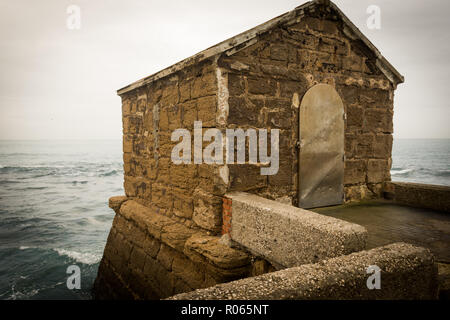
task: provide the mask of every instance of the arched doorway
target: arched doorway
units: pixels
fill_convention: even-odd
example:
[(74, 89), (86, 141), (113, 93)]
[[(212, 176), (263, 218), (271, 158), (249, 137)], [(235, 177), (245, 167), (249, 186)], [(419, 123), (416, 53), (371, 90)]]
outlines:
[(344, 107), (340, 96), (332, 86), (325, 84), (318, 84), (308, 90), (302, 100), (299, 113), (299, 132), (300, 138), (299, 161), (299, 208), (310, 208), (334, 205), (343, 203), (344, 161)]

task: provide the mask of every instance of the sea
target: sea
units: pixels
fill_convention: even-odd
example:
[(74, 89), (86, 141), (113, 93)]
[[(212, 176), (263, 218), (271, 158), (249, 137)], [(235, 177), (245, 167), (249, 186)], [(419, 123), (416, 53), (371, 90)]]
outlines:
[[(108, 207), (108, 198), (117, 195), (123, 195), (123, 177), (122, 144), (120, 140), (100, 140), (72, 141), (0, 141), (0, 299), (5, 300), (28, 299), (92, 299), (91, 291), (114, 215), (113, 211)], [(400, 139), (394, 141), (391, 177), (395, 181), (406, 181), (450, 186), (450, 140), (440, 140)], [(73, 266), (79, 270), (80, 289), (73, 288)]]

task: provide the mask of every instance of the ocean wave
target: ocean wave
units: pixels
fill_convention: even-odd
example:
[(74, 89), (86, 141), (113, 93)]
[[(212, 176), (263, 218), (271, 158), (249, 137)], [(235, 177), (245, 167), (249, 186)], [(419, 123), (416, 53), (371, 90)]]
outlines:
[(44, 190), (49, 188), (47, 187), (28, 187), (24, 188), (15, 188), (16, 191), (20, 191), (33, 190)]
[(93, 217), (87, 217), (86, 220), (90, 223), (88, 224), (95, 225), (102, 225), (102, 222)]
[(77, 181), (75, 180), (70, 182), (70, 183), (74, 185), (81, 184), (86, 184), (89, 182), (85, 180), (81, 181)]
[(432, 174), (438, 177), (450, 177), (450, 170), (438, 170), (440, 171), (436, 171)]
[(113, 176), (118, 174), (117, 170), (113, 170), (111, 171), (106, 173), (102, 173), (98, 175), (104, 177), (110, 176)]
[(52, 169), (71, 168), (75, 168), (71, 166), (57, 165), (52, 166), (44, 165), (27, 165), (25, 166), (1, 166), (0, 169), (16, 170), (21, 171), (19, 170), (28, 171), (38, 169)]
[(391, 175), (396, 176), (401, 176), (408, 175), (414, 171), (413, 169), (395, 169), (391, 170)]
[(22, 292), (15, 289), (15, 284), (13, 284), (11, 288), (11, 295), (6, 299), (9, 300), (19, 300), (28, 299), (38, 294), (40, 290), (41, 289), (33, 289), (27, 292)]
[(94, 254), (90, 253), (82, 253), (75, 251), (71, 251), (63, 249), (59, 249), (57, 248), (52, 250), (56, 251), (60, 256), (66, 256), (80, 263), (90, 265), (100, 262), (102, 256)]
[(16, 184), (20, 183), (20, 181), (8, 180), (0, 180), (0, 185), (11, 184)]

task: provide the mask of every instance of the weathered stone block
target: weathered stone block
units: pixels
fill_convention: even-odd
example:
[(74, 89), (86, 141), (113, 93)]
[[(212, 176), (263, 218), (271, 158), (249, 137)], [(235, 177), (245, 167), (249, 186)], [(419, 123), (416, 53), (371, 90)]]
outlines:
[(183, 80), (185, 81), (181, 81), (179, 85), (180, 101), (181, 103), (191, 99), (191, 81), (189, 80)]
[(133, 150), (133, 140), (130, 136), (124, 135), (123, 138), (123, 152), (126, 153), (131, 153)]
[(357, 136), (356, 149), (356, 157), (359, 158), (367, 159), (373, 157), (373, 153), (374, 135), (370, 133), (366, 133), (368, 134), (358, 134)]
[(392, 133), (393, 131), (393, 122), (392, 120), (393, 116), (392, 112), (388, 109), (380, 108), (373, 108), (365, 110), (365, 119), (364, 126), (365, 130), (373, 132), (377, 132)]
[(175, 254), (173, 253), (173, 249), (163, 244), (161, 244), (161, 246), (157, 256), (157, 261), (164, 267), (169, 271), (173, 270), (172, 269), (172, 264)]
[(286, 185), (289, 189), (292, 185), (292, 179), (293, 175), (292, 168), (292, 163), (289, 161), (282, 161), (279, 165), (279, 169), (277, 174), (276, 175), (268, 176), (268, 181), (269, 185), (273, 186), (282, 187), (286, 187)]
[(243, 77), (233, 73), (229, 73), (228, 76), (228, 87), (229, 95), (232, 96), (239, 96), (245, 93), (245, 84), (244, 79)]
[(357, 138), (356, 134), (352, 133), (346, 133), (345, 136), (345, 155), (347, 159), (351, 159), (355, 157), (355, 153), (356, 153), (355, 149), (356, 149)]
[(270, 47), (270, 58), (274, 60), (283, 61), (287, 61), (288, 57), (288, 51), (286, 46), (280, 45), (274, 45)]
[(215, 73), (211, 72), (207, 73), (202, 75), (202, 76), (195, 78), (191, 89), (191, 97), (193, 98), (197, 98), (216, 94), (217, 86), (217, 81)]
[(216, 123), (217, 100), (217, 96), (210, 96), (208, 97), (204, 97), (197, 100), (197, 114), (198, 120), (203, 122), (202, 123), (203, 127), (214, 127)]
[(257, 78), (249, 78), (247, 79), (248, 87), (248, 92), (251, 94), (258, 95), (262, 95), (275, 96), (277, 88), (277, 85), (275, 81), (271, 79)]
[(205, 271), (203, 266), (198, 264), (193, 263), (193, 262), (183, 255), (182, 254), (174, 256), (172, 267), (172, 270), (175, 275), (180, 278), (190, 287), (195, 288), (199, 288), (203, 287), (204, 280), (205, 276)]
[(127, 197), (135, 197), (136, 195), (136, 190), (135, 183), (137, 180), (137, 179), (130, 176), (125, 176), (124, 179), (124, 185), (125, 193)]
[(180, 188), (186, 189), (190, 189), (195, 183), (195, 179), (197, 178), (197, 169), (195, 165), (191, 164), (179, 164), (181, 165), (172, 164), (169, 171), (170, 175), (170, 184)]
[(203, 264), (205, 260), (222, 269), (233, 269), (248, 266), (250, 262), (250, 257), (244, 252), (219, 243), (221, 242), (219, 237), (196, 235), (187, 240), (184, 253), (196, 261)]
[(161, 234), (161, 240), (166, 244), (172, 248), (181, 252), (183, 251), (186, 240), (196, 233), (197, 231), (189, 228), (181, 224), (172, 222), (171, 224), (166, 225), (162, 227)]
[(181, 128), (182, 128), (181, 117), (181, 107), (178, 105), (174, 105), (167, 108), (167, 112), (169, 124), (168, 129), (171, 131)]
[(291, 128), (292, 124), (291, 110), (289, 109), (277, 109), (279, 110), (268, 111), (267, 114), (267, 124), (270, 128), (289, 129)]
[(219, 232), (222, 222), (221, 212), (222, 206), (222, 202), (221, 198), (211, 195), (205, 193), (198, 188), (194, 193), (194, 206), (193, 221), (201, 228), (215, 232)]
[(360, 99), (361, 103), (363, 103), (367, 105), (372, 105), (372, 107), (379, 106), (388, 105), (391, 99), (390, 96), (390, 91), (388, 90), (384, 90), (375, 88), (373, 89), (365, 89), (361, 90), (360, 95)]
[(326, 20), (322, 20), (321, 23), (321, 31), (331, 35), (338, 35), (339, 33), (338, 25), (336, 21)]
[(188, 101), (182, 104), (182, 108), (181, 119), (183, 127), (188, 129), (192, 129), (194, 125), (194, 122), (198, 120), (197, 113), (196, 103), (193, 101)]
[(143, 248), (146, 254), (153, 258), (155, 258), (157, 255), (160, 249), (161, 244), (160, 241), (157, 240), (151, 236), (149, 236), (147, 235), (145, 239), (143, 244)]
[(171, 219), (161, 215), (154, 212), (150, 209), (144, 206), (133, 200), (125, 202), (122, 206), (121, 205), (120, 214), (128, 220), (133, 220), (142, 230), (146, 230), (150, 235), (157, 239), (160, 239), (163, 227), (170, 225), (174, 223)]
[(229, 114), (227, 120), (228, 124), (242, 125), (246, 125), (253, 126), (257, 127), (259, 123), (259, 119), (261, 110), (264, 104), (264, 100), (251, 99), (253, 100), (243, 97), (230, 97), (228, 103), (229, 101)]
[(346, 185), (363, 183), (365, 182), (366, 174), (366, 162), (363, 160), (347, 160), (345, 161), (344, 176), (344, 184)]
[(351, 86), (344, 85), (342, 86), (337, 86), (337, 89), (345, 105), (356, 104), (358, 104), (359, 100), (360, 90), (357, 86), (349, 85)]
[(162, 95), (161, 100), (160, 102), (162, 106), (170, 106), (178, 103), (179, 101), (178, 88), (178, 84), (177, 82), (173, 82), (171, 83), (170, 83), (162, 89)]
[(120, 207), (124, 202), (128, 200), (129, 199), (125, 196), (114, 196), (116, 197), (111, 197), (109, 200), (109, 207), (113, 209), (116, 213), (120, 208)]
[(132, 223), (128, 223), (128, 227), (129, 229), (127, 233), (125, 234), (127, 235), (129, 240), (133, 245), (135, 247), (143, 248), (141, 247), (143, 246), (145, 239), (146, 235), (144, 231), (141, 229), (137, 227)]
[(173, 205), (174, 213), (176, 216), (189, 219), (192, 218), (193, 212), (193, 199), (191, 194), (186, 195), (186, 191), (180, 189), (176, 191), (174, 188), (173, 197)]
[(136, 247), (133, 247), (130, 258), (130, 265), (135, 269), (140, 270), (138, 271), (143, 271), (144, 266), (145, 262), (146, 256), (145, 252), (141, 249), (135, 246)]
[(280, 89), (281, 97), (292, 99), (294, 93), (297, 93), (299, 97), (303, 96), (307, 89), (307, 84), (306, 79), (302, 79), (304, 80), (294, 81), (289, 80), (281, 81), (280, 82)]
[(391, 157), (393, 140), (393, 136), (390, 134), (379, 134), (375, 136), (375, 138), (373, 148), (373, 155), (375, 158), (388, 159)]
[(362, 128), (363, 124), (364, 116), (364, 112), (362, 107), (358, 105), (352, 104), (347, 106), (347, 126), (353, 127)]
[(367, 172), (367, 182), (370, 183), (379, 183), (387, 181), (385, 180), (390, 180), (390, 161), (386, 160), (374, 160), (372, 159), (368, 161)]
[(242, 164), (243, 165), (235, 164), (228, 165), (230, 178), (230, 186), (229, 190), (238, 191), (246, 191), (261, 188), (267, 186), (267, 176), (261, 175), (261, 169), (258, 165)]
[(122, 97), (122, 113), (123, 115), (127, 115), (130, 114), (131, 110), (131, 100), (130, 98)]
[(362, 72), (363, 68), (363, 60), (360, 56), (354, 55), (350, 55), (345, 57), (344, 57), (342, 61), (343, 63), (342, 65), (343, 69), (351, 71), (360, 72)]

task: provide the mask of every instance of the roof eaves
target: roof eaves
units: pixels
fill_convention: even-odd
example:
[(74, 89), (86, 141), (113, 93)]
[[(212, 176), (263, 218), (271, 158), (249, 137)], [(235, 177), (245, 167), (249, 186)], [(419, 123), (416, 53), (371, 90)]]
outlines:
[(187, 67), (210, 58), (234, 48), (252, 40), (259, 35), (268, 31), (277, 26), (285, 23), (303, 14), (303, 9), (313, 4), (315, 2), (311, 1), (286, 13), (270, 20), (256, 27), (246, 31), (209, 48), (198, 53), (171, 66), (158, 72), (122, 88), (117, 91), (118, 95), (124, 94), (139, 87), (143, 86), (154, 81), (170, 75)]
[[(230, 54), (234, 53), (233, 49), (244, 44), (253, 43), (251, 41), (260, 35), (280, 25), (286, 24), (290, 22), (295, 23), (304, 15), (304, 9), (308, 8), (317, 4), (321, 0), (313, 0), (295, 8), (295, 9), (268, 21), (256, 27), (246, 31), (222, 42), (198, 53), (171, 66), (122, 88), (117, 91), (118, 95), (122, 95), (128, 92), (157, 80), (168, 76), (185, 68), (223, 53), (227, 52)], [(373, 52), (377, 59), (376, 65), (383, 73), (395, 86), (400, 83), (404, 83), (404, 77), (384, 58), (380, 52), (370, 41), (347, 17), (333, 2), (327, 0), (327, 4), (338, 13), (340, 17), (348, 28), (346, 35), (354, 39), (360, 39)]]

